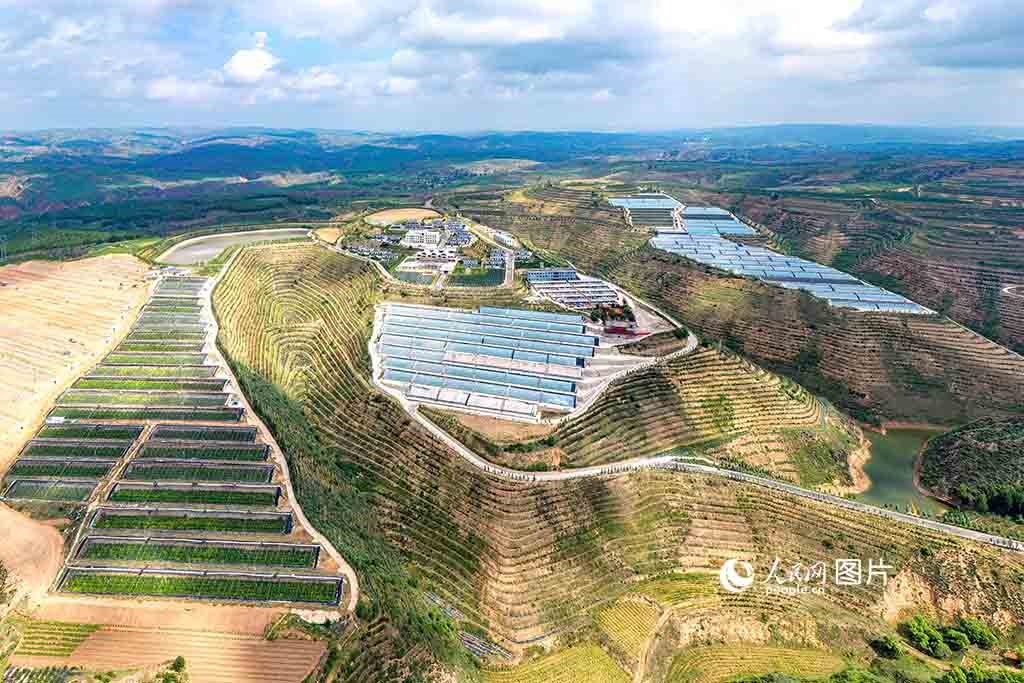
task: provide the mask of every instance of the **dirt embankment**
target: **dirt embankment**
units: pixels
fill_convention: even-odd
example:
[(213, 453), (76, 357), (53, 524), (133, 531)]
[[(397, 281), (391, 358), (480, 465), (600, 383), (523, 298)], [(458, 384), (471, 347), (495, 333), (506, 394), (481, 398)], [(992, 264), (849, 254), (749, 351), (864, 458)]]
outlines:
[(417, 221), (434, 218), (438, 218), (442, 215), (433, 209), (419, 208), (404, 208), (402, 209), (390, 209), (379, 211), (370, 215), (366, 216), (364, 220), (371, 225), (389, 225), (406, 221)]
[[(0, 560), (10, 573), (15, 595), (8, 605), (12, 607), (26, 599), (33, 604), (42, 599), (59, 571), (63, 561), (63, 538), (55, 528), (35, 521), (0, 502), (0, 534), (2, 538), (0, 545)], [(4, 609), (0, 608), (0, 617)]]
[(854, 495), (863, 493), (871, 487), (872, 483), (865, 470), (865, 466), (871, 460), (871, 442), (861, 432), (859, 444), (848, 456), (848, 471), (853, 484), (845, 485), (835, 485), (826, 487), (827, 491), (838, 496)]

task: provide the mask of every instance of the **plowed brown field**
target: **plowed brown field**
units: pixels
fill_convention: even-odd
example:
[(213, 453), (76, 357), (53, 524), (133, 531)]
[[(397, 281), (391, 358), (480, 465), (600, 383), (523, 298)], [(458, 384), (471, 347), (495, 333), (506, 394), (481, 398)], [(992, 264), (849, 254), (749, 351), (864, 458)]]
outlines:
[(12, 656), (11, 663), (16, 666), (39, 666), (68, 665), (96, 671), (138, 669), (166, 662), (178, 656), (185, 657), (190, 683), (299, 683), (315, 668), (327, 648), (323, 642), (284, 639), (268, 641), (261, 637), (181, 630), (158, 630), (117, 627), (104, 627), (91, 635), (68, 658), (32, 657)]

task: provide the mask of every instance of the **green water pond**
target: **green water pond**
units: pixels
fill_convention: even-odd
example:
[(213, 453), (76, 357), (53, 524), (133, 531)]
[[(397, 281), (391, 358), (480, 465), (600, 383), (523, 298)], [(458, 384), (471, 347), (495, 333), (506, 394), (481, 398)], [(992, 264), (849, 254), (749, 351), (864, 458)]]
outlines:
[(886, 434), (866, 432), (871, 444), (871, 458), (864, 468), (872, 483), (867, 491), (857, 496), (860, 501), (882, 507), (894, 508), (904, 512), (910, 511), (939, 515), (949, 508), (945, 505), (918, 492), (913, 484), (913, 472), (916, 455), (927, 440), (941, 432), (921, 429), (889, 429)]

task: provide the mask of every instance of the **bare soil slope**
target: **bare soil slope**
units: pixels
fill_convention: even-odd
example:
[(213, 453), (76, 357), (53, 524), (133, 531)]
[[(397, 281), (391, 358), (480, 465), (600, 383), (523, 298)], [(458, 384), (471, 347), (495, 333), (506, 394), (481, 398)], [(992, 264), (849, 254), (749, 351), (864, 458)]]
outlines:
[(0, 470), (5, 469), (38, 424), (56, 396), (107, 352), (133, 321), (148, 293), (143, 278), (148, 266), (130, 255), (112, 255), (72, 262), (50, 262), (36, 261), (0, 268), (0, 373), (0, 382), (5, 400), (0, 403)]

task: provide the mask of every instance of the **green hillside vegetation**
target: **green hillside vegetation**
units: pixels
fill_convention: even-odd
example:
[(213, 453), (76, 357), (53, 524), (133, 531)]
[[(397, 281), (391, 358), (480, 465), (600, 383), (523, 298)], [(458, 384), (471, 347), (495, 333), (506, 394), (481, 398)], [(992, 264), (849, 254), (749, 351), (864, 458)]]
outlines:
[(983, 418), (935, 437), (929, 441), (921, 456), (920, 478), (923, 485), (940, 496), (953, 499), (965, 506), (983, 513), (989, 512), (1014, 517), (1024, 515), (1024, 418), (1012, 419)]
[[(1024, 596), (1011, 587), (1024, 569), (1023, 559), (918, 529), (719, 478), (645, 471), (609, 478), (536, 483), (487, 477), (413, 423), (399, 405), (372, 387), (367, 346), (375, 304), (383, 298), (377, 273), (365, 264), (312, 245), (244, 250), (213, 295), (221, 326), (219, 340), (255, 410), (266, 419), (289, 459), (296, 493), (313, 524), (327, 535), (360, 575), (359, 624), (332, 661), (331, 675), (342, 681), (390, 681), (413, 677), (438, 662), (470, 673), (474, 668), (456, 635), (459, 630), (485, 635), (503, 647), (519, 651), (548, 634), (588, 640), (600, 611), (648, 581), (675, 574), (719, 569), (723, 557), (778, 555), (810, 559), (836, 551), (852, 557), (879, 557), (926, 582), (938, 600), (962, 600), (977, 612), (996, 608), (1024, 616)], [(826, 622), (835, 647), (851, 646), (879, 628), (880, 583), (779, 600), (752, 592), (740, 596), (696, 595), (717, 618), (793, 631)], [(948, 572), (970, 572), (971, 583), (943, 580)], [(455, 622), (426, 597), (428, 592), (453, 611)], [(710, 613), (679, 613), (683, 620)]]

